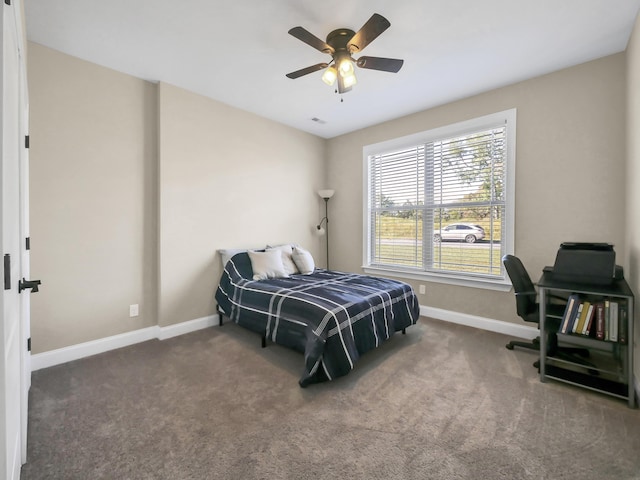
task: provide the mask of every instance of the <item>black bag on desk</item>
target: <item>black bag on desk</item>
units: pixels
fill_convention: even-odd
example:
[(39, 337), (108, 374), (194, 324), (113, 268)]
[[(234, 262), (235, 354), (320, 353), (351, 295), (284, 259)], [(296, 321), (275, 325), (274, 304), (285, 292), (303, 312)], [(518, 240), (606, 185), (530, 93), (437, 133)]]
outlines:
[(588, 243), (566, 242), (561, 244), (557, 254), (553, 269), (553, 278), (558, 281), (564, 282), (597, 285), (610, 285), (616, 276), (615, 253), (612, 245), (604, 243)]

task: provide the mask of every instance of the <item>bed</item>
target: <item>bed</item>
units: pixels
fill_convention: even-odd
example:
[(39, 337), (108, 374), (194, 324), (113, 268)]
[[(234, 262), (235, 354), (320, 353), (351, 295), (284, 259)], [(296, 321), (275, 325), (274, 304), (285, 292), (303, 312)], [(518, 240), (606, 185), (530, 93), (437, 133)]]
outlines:
[(239, 325), (262, 335), (264, 347), (265, 339), (304, 353), (304, 370), (299, 382), (301, 387), (333, 379), (348, 374), (362, 354), (379, 346), (395, 333), (415, 324), (419, 316), (419, 304), (411, 286), (403, 282), (358, 274), (311, 268), (304, 273), (289, 272), (273, 278), (255, 279), (251, 251), (234, 254), (226, 263), (215, 296), (221, 321), (225, 317)]

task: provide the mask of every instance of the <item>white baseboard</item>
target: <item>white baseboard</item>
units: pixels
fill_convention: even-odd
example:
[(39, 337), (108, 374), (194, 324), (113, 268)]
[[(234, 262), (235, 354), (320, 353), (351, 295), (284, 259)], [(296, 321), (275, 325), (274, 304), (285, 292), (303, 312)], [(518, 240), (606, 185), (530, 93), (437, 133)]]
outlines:
[[(32, 355), (31, 362), (32, 371), (50, 367), (97, 354), (154, 339), (163, 340), (220, 324), (219, 314), (213, 315), (164, 327), (155, 326), (63, 348)], [(501, 321), (488, 318), (424, 306), (420, 306), (420, 315), (440, 320), (499, 333), (523, 339), (534, 339), (538, 334), (538, 328)], [(634, 383), (636, 393), (640, 398), (640, 380), (637, 376)]]
[[(154, 339), (163, 340), (220, 324), (219, 314), (213, 315), (164, 327), (155, 326), (58, 349), (42, 353), (31, 355), (31, 371), (35, 371), (112, 350)], [(420, 315), (504, 334), (520, 338), (532, 339), (537, 336), (537, 329), (528, 326), (513, 324), (482, 317), (429, 307), (421, 306)]]
[(83, 358), (154, 339), (165, 340), (177, 336), (213, 326), (219, 325), (219, 317), (217, 314), (165, 327), (155, 326), (104, 338), (54, 350), (37, 354), (31, 355), (31, 370), (35, 371)]
[[(31, 370), (35, 371), (119, 348), (154, 339), (163, 340), (220, 324), (219, 314), (213, 315), (164, 327), (155, 326), (63, 348), (37, 354), (31, 356)], [(505, 322), (483, 317), (440, 309), (432, 307), (420, 306), (420, 315), (440, 320), (495, 332), (523, 339), (534, 339), (538, 334), (537, 328)], [(635, 378), (635, 390), (640, 398), (640, 379)]]
[(209, 316), (164, 327), (159, 327), (159, 332), (157, 337), (159, 340), (163, 340), (188, 333), (218, 325), (219, 325), (219, 314)]
[(440, 320), (504, 334), (510, 336), (531, 340), (537, 337), (539, 333), (537, 327), (516, 324), (468, 314), (456, 312), (430, 307), (420, 306), (420, 315)]

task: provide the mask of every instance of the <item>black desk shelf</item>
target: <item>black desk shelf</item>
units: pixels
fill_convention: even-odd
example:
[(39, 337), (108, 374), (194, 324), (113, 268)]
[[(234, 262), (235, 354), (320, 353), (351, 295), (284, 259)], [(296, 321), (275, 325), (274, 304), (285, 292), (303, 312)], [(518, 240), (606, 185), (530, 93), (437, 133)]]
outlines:
[(606, 298), (623, 300), (627, 305), (627, 332), (628, 344), (597, 339), (582, 335), (558, 333), (558, 344), (576, 346), (588, 349), (593, 354), (587, 359), (592, 366), (562, 358), (547, 356), (546, 345), (542, 342), (540, 350), (540, 378), (542, 382), (551, 379), (567, 383), (626, 400), (631, 408), (636, 407), (636, 401), (634, 388), (633, 359), (634, 296), (625, 280), (616, 280), (610, 285), (593, 285), (555, 281), (550, 272), (544, 272), (538, 283), (540, 298), (540, 338), (546, 338), (545, 327), (545, 308), (551, 293), (577, 294), (585, 298)]
[(546, 365), (546, 378), (549, 378), (606, 394), (625, 400), (628, 398), (628, 390), (626, 384), (618, 382), (592, 375), (558, 367), (551, 365)]

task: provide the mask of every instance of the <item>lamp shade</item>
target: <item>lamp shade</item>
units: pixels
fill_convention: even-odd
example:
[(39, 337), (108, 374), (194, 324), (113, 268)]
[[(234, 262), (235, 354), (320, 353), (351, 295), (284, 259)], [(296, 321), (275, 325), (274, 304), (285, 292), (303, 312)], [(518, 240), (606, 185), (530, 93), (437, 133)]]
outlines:
[(324, 74), (322, 75), (322, 79), (326, 84), (330, 86), (334, 84), (336, 80), (338, 73), (335, 67), (331, 66), (326, 69)]
[(321, 198), (326, 199), (331, 198), (334, 194), (335, 193), (334, 190), (328, 189), (324, 189), (322, 190), (318, 190), (318, 194)]
[(358, 82), (354, 73), (350, 73), (352, 74), (344, 75), (343, 78), (343, 83), (345, 88), (349, 88), (356, 84)]

